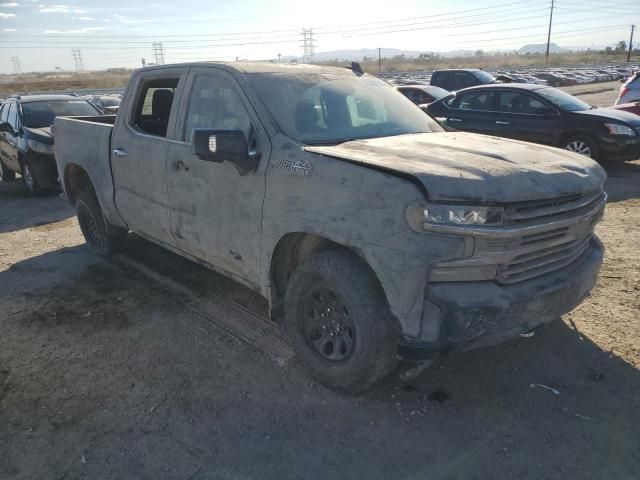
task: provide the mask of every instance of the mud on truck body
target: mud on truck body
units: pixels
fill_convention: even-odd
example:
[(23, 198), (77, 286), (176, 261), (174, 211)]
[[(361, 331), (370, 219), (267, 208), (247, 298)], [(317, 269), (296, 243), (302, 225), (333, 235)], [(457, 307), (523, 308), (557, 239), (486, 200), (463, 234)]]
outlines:
[(119, 248), (129, 230), (220, 272), (256, 290), (270, 302), (272, 319), (283, 324), (299, 357), (322, 384), (353, 393), (371, 386), (393, 368), (399, 355), (413, 359), (434, 358), (443, 353), (495, 343), (529, 331), (572, 310), (594, 286), (604, 251), (593, 231), (605, 208), (604, 171), (590, 159), (558, 149), (467, 133), (445, 132), (415, 105), (379, 79), (349, 69), (301, 65), (208, 63), (150, 67), (134, 73), (116, 117), (57, 118), (55, 151), (64, 191), (74, 206), (89, 247), (105, 255)]

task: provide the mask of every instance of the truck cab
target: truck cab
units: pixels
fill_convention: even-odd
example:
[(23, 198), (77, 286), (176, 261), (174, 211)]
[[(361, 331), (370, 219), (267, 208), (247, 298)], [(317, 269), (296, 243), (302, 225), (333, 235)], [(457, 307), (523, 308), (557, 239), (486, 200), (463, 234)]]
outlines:
[(354, 69), (260, 63), (201, 63), (151, 67), (134, 73), (116, 117), (57, 118), (54, 126), (56, 161), (66, 195), (75, 208), (89, 248), (106, 255), (118, 249), (130, 231), (245, 284), (267, 298), (273, 319), (284, 326), (301, 360), (322, 384), (348, 392), (363, 391), (391, 371), (399, 357), (422, 359), (503, 341), (553, 320), (575, 307), (593, 286), (602, 260), (602, 246), (592, 232), (605, 207), (604, 171), (592, 160), (559, 149), (461, 132), (448, 133), (389, 84)]

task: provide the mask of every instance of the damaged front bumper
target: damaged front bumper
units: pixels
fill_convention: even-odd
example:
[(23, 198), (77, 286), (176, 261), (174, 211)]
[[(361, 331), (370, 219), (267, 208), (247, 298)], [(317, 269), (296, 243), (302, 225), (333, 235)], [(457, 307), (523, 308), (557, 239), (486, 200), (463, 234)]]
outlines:
[(596, 237), (591, 236), (588, 248), (578, 261), (563, 269), (512, 285), (502, 285), (492, 281), (430, 283), (428, 287), (425, 314), (432, 317), (423, 321), (423, 326), (428, 325), (429, 330), (422, 332), (421, 338), (406, 339), (400, 348), (400, 355), (410, 360), (434, 358), (442, 354), (456, 350), (466, 350), (495, 344), (516, 337), (541, 325), (559, 318), (576, 307), (594, 286), (603, 258), (603, 246)]

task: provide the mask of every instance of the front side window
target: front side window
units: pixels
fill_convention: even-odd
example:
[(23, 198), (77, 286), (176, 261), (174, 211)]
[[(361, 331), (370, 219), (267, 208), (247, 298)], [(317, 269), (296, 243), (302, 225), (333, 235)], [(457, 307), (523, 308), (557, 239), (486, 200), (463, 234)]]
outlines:
[(169, 121), (171, 111), (174, 104), (174, 97), (179, 81), (179, 77), (174, 78), (167, 78), (148, 80), (143, 83), (140, 92), (134, 112), (134, 116), (132, 120), (132, 126), (141, 132), (160, 137), (166, 137)]
[(245, 138), (249, 138), (251, 126), (251, 120), (239, 94), (233, 87), (230, 81), (220, 75), (199, 75), (194, 80), (184, 129), (183, 140), (191, 141), (193, 129), (240, 130), (244, 132)]
[(493, 111), (494, 109), (493, 102), (494, 96), (493, 92), (481, 91), (476, 91), (474, 92), (464, 93), (451, 98), (445, 102), (448, 107), (454, 110), (471, 111)]
[(15, 103), (11, 103), (9, 107), (8, 118), (7, 120), (11, 127), (12, 127), (14, 131), (18, 131), (18, 111), (17, 104)]
[(273, 118), (288, 137), (307, 144), (331, 144), (350, 140), (439, 131), (440, 127), (400, 92), (377, 78), (369, 76), (358, 77), (347, 74), (314, 73), (289, 74), (279, 73), (262, 73), (248, 74), (247, 78)]
[(24, 123), (26, 127), (35, 128), (48, 127), (52, 125), (57, 116), (93, 116), (101, 114), (96, 108), (87, 101), (83, 99), (76, 100), (47, 100), (28, 102), (22, 103), (22, 111)]
[(530, 115), (543, 114), (549, 111), (549, 107), (531, 95), (522, 92), (514, 91), (510, 91), (506, 92), (501, 92), (499, 96), (499, 111), (501, 112), (517, 114), (528, 114)]
[(6, 123), (7, 121), (8, 116), (8, 112), (10, 104), (8, 102), (1, 107), (0, 108), (0, 124), (2, 123)]

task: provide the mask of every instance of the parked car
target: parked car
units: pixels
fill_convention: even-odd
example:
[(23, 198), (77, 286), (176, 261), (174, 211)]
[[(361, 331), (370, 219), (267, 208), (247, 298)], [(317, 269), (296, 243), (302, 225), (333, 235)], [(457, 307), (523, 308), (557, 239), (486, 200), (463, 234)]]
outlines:
[(58, 95), (33, 95), (31, 96), (15, 96), (8, 99), (0, 108), (0, 175), (3, 181), (13, 180), (16, 173), (20, 173), (25, 187), (30, 194), (37, 195), (50, 188), (57, 186), (58, 175), (53, 154), (53, 138), (50, 127), (57, 115), (74, 116), (94, 116), (102, 113), (89, 102), (74, 96)]
[(632, 102), (640, 100), (640, 70), (627, 79), (627, 81), (620, 87), (619, 95), (615, 103), (616, 105), (621, 104)]
[(54, 125), (56, 158), (66, 196), (75, 207), (88, 247), (105, 255), (118, 249), (129, 230), (229, 276), (266, 296), (273, 320), (283, 323), (300, 358), (323, 385), (354, 393), (368, 387), (394, 368), (398, 352), (412, 360), (504, 341), (559, 317), (579, 304), (593, 286), (602, 261), (602, 246), (592, 232), (605, 207), (604, 172), (593, 160), (560, 150), (459, 132), (447, 133), (396, 89), (358, 69), (240, 62), (166, 65), (134, 71), (117, 116), (78, 119), (57, 118)]
[(607, 108), (610, 108), (620, 110), (632, 113), (636, 115), (640, 115), (640, 101), (637, 102), (629, 103), (615, 105), (610, 107)]
[(427, 113), (451, 127), (461, 130), (510, 138), (560, 147), (597, 159), (613, 159), (624, 160), (640, 158), (640, 118), (627, 112), (603, 108), (595, 108), (559, 89), (527, 84), (500, 84), (469, 88), (427, 106)]
[(437, 70), (433, 72), (430, 80), (430, 84), (444, 89), (450, 91), (454, 91), (473, 86), (492, 83), (496, 80), (492, 75), (482, 70), (476, 69), (452, 69), (448, 70)]
[(427, 85), (405, 85), (396, 87), (398, 91), (418, 105), (427, 104), (450, 95), (450, 92), (439, 87)]
[(105, 114), (116, 114), (118, 110), (121, 100), (120, 96), (112, 95), (94, 95), (87, 97), (87, 100), (97, 107)]

